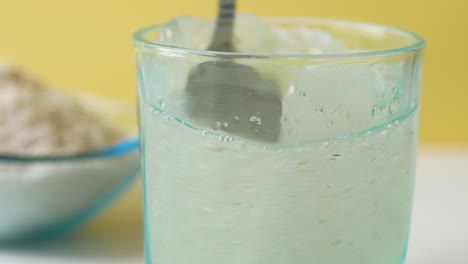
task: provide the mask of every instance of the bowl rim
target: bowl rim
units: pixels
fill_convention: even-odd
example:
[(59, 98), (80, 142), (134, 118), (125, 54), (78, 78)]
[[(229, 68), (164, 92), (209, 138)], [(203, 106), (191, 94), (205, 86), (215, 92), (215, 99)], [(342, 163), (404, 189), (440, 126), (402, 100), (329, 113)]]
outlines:
[(139, 149), (139, 142), (138, 137), (130, 137), (122, 140), (105, 149), (101, 150), (74, 155), (58, 155), (36, 156), (14, 155), (6, 155), (4, 154), (0, 155), (0, 161), (19, 162), (53, 162), (74, 161), (94, 159), (101, 158), (107, 158), (121, 156), (131, 153)]

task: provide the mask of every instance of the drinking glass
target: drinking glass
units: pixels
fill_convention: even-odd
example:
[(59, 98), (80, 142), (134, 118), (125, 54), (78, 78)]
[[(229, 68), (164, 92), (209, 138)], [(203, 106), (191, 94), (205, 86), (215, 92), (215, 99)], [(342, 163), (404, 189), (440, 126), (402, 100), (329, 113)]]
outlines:
[[(265, 22), (285, 30), (312, 29), (329, 34), (347, 48), (343, 51), (308, 54), (304, 53), (226, 53), (202, 50), (167, 41), (168, 37), (183, 39), (197, 38), (196, 33), (191, 36), (178, 36), (182, 31), (167, 31), (175, 22), (144, 28), (133, 35), (137, 67), (142, 166), (144, 185), (145, 263), (170, 264), (206, 264), (211, 263), (234, 264), (399, 264), (405, 261), (409, 230), (416, 161), (422, 61), (424, 40), (416, 34), (385, 26), (346, 21), (306, 18), (261, 18)], [(274, 142), (263, 142), (228, 130), (232, 125), (251, 122), (251, 132), (262, 128), (262, 107), (253, 105), (246, 121), (244, 109), (230, 109), (228, 114), (201, 124), (189, 111), (195, 106), (217, 105), (212, 111), (223, 111), (219, 100), (234, 100), (222, 91), (194, 94), (189, 92), (190, 73), (201, 63), (230, 61), (247, 66), (275, 86), (255, 87), (260, 90), (274, 89), (281, 100), (281, 109), (279, 139)], [(313, 42), (304, 38), (302, 45), (313, 46)], [(236, 87), (235, 82), (224, 85)]]

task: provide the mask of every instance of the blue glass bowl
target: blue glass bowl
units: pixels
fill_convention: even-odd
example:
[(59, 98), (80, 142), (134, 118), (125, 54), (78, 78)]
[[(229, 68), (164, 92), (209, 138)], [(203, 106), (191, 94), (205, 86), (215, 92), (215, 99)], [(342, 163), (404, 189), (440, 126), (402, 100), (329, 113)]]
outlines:
[[(116, 144), (104, 150), (73, 156), (36, 157), (0, 156), (0, 244), (8, 244), (41, 241), (58, 237), (77, 229), (91, 218), (101, 212), (126, 190), (136, 179), (139, 169), (139, 144), (137, 136), (128, 136)], [(129, 135), (135, 135), (136, 125), (136, 116), (134, 108), (128, 104), (112, 101), (106, 98), (79, 95), (79, 99), (86, 107), (119, 126)]]

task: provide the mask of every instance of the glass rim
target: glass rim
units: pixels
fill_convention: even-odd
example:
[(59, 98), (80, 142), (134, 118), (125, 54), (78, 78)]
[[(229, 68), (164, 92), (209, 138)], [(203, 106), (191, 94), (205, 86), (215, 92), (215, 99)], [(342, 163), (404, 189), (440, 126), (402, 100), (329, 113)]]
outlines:
[(159, 44), (145, 39), (144, 35), (148, 33), (162, 28), (174, 22), (174, 18), (165, 23), (148, 26), (138, 30), (132, 34), (133, 44), (139, 44), (156, 49), (183, 55), (196, 55), (208, 57), (227, 58), (233, 59), (237, 58), (260, 59), (302, 60), (324, 60), (353, 59), (379, 57), (384, 57), (408, 53), (414, 51), (420, 50), (424, 48), (426, 44), (425, 39), (420, 35), (410, 31), (391, 26), (380, 24), (348, 20), (327, 18), (305, 17), (265, 17), (261, 16), (258, 18), (268, 21), (293, 21), (298, 22), (302, 21), (307, 22), (325, 23), (331, 25), (350, 25), (356, 28), (360, 28), (383, 29), (415, 40), (410, 44), (395, 48), (372, 51), (346, 52), (321, 54), (304, 54), (296, 53), (290, 54), (286, 53), (282, 54), (261, 54), (249, 53), (225, 52), (193, 49), (174, 46)]

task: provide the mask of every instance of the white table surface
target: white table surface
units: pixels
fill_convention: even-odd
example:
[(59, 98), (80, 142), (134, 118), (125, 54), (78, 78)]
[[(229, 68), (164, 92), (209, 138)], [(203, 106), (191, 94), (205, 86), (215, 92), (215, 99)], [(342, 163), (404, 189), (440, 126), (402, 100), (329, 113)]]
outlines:
[[(407, 264), (468, 264), (468, 148), (456, 150), (452, 149), (424, 150), (420, 152), (418, 164), (413, 220), (409, 252)], [(0, 264), (138, 264), (143, 264), (141, 233), (141, 207), (139, 200), (140, 185), (129, 193), (111, 210), (91, 223), (82, 231), (66, 239), (45, 244), (20, 248), (0, 249)]]

